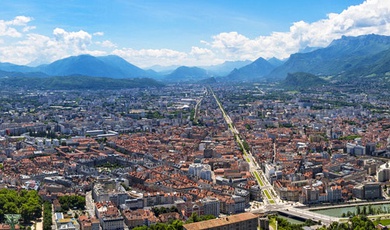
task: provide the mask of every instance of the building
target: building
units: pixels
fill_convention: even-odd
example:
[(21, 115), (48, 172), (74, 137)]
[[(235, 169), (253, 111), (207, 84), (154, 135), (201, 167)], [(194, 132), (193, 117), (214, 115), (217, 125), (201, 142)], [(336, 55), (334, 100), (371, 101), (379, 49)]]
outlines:
[(219, 229), (230, 230), (257, 230), (259, 225), (258, 216), (252, 213), (243, 213), (241, 214), (233, 215), (221, 218), (205, 221), (187, 224), (183, 224), (183, 228), (187, 230), (200, 230), (204, 229), (215, 230)]
[(109, 201), (105, 201), (107, 202), (99, 202), (95, 203), (95, 213), (99, 220), (102, 230), (119, 230), (124, 229), (124, 219), (121, 215), (119, 211), (113, 203)]
[(337, 202), (342, 200), (342, 191), (341, 186), (332, 186), (326, 189), (327, 200), (325, 201), (330, 202)]
[(353, 196), (360, 199), (366, 199), (366, 200), (382, 198), (382, 192), (381, 183), (367, 182), (366, 183), (359, 185), (355, 186), (352, 191), (353, 192)]
[(191, 175), (199, 177), (199, 178), (211, 181), (212, 180), (212, 176), (211, 169), (210, 165), (197, 163), (193, 163), (189, 165), (188, 173)]
[(378, 170), (377, 173), (377, 181), (380, 182), (385, 182), (389, 180), (390, 178), (390, 170), (389, 163), (384, 163), (386, 164), (381, 165)]
[(99, 230), (100, 226), (99, 224), (99, 220), (95, 218), (90, 218), (84, 215), (80, 215), (82, 216), (79, 216), (78, 221), (80, 226), (80, 230)]
[(121, 213), (123, 214), (125, 223), (130, 229), (141, 226), (150, 226), (150, 225), (158, 222), (157, 218), (151, 210), (147, 210), (140, 209), (133, 211), (129, 210), (125, 210)]
[(200, 201), (203, 205), (204, 211), (204, 215), (214, 215), (215, 217), (219, 217), (220, 211), (220, 202), (217, 198), (213, 198), (209, 197), (210, 198), (205, 198)]
[(75, 219), (68, 218), (64, 218), (64, 217), (63, 213), (55, 213), (55, 223), (56, 229), (61, 230), (79, 230), (80, 228), (80, 227), (78, 223)]

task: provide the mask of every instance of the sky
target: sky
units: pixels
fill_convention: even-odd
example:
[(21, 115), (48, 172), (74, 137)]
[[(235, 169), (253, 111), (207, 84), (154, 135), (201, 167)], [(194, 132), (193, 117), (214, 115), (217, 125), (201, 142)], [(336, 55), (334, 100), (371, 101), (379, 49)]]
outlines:
[(0, 0), (0, 61), (31, 66), (50, 63), (61, 58), (83, 54), (89, 54), (97, 56), (110, 55), (117, 55), (138, 66), (144, 68), (156, 65), (165, 66), (177, 65), (202, 66), (219, 64), (225, 61), (254, 60), (260, 57), (286, 59), (291, 55), (307, 47), (326, 47), (330, 42), (343, 36), (355, 36), (370, 34), (390, 35), (390, 0), (228, 0), (60, 0), (56, 1), (50, 0)]

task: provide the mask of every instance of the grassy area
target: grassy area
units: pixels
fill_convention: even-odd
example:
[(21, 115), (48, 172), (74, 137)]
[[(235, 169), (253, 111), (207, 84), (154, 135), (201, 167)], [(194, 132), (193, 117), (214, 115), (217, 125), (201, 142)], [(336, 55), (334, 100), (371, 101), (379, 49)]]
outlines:
[(390, 225), (390, 219), (382, 219), (384, 220), (374, 221), (375, 226), (376, 225), (379, 224), (381, 224), (385, 226)]
[(271, 218), (269, 221), (269, 224), (270, 228), (274, 229), (275, 230), (276, 230), (276, 219), (275, 218)]
[(271, 196), (267, 190), (263, 190), (263, 191), (267, 198), (269, 202), (269, 203), (274, 204), (275, 203)]
[(260, 185), (260, 186), (264, 186), (264, 184), (260, 177), (256, 171), (254, 171), (254, 174)]
[(272, 198), (267, 190), (263, 190), (264, 192), (264, 193), (268, 199), (272, 199)]

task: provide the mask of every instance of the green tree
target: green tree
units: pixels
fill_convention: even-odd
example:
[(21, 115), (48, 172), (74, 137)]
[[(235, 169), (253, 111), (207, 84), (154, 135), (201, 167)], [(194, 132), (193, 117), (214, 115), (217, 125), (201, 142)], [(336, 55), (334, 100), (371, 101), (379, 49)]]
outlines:
[(181, 230), (183, 230), (183, 222), (179, 220), (174, 220), (171, 225), (172, 225), (174, 229)]

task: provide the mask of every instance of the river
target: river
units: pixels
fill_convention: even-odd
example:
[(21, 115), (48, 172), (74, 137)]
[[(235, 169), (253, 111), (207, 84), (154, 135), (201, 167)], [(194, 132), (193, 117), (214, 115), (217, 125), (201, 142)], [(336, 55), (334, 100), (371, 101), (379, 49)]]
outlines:
[[(356, 214), (357, 212), (357, 204), (356, 206), (348, 207), (334, 208), (330, 208), (318, 210), (311, 211), (313, 212), (322, 214), (335, 217), (342, 217), (343, 212), (344, 213), (347, 213), (348, 211), (353, 212)], [(382, 204), (378, 205), (371, 205), (372, 208), (377, 209), (378, 209), (380, 206), (382, 210), (387, 210), (389, 214), (390, 212), (390, 204)], [(368, 212), (368, 205), (361, 205), (360, 208), (361, 212), (363, 211), (363, 207), (365, 206)]]

